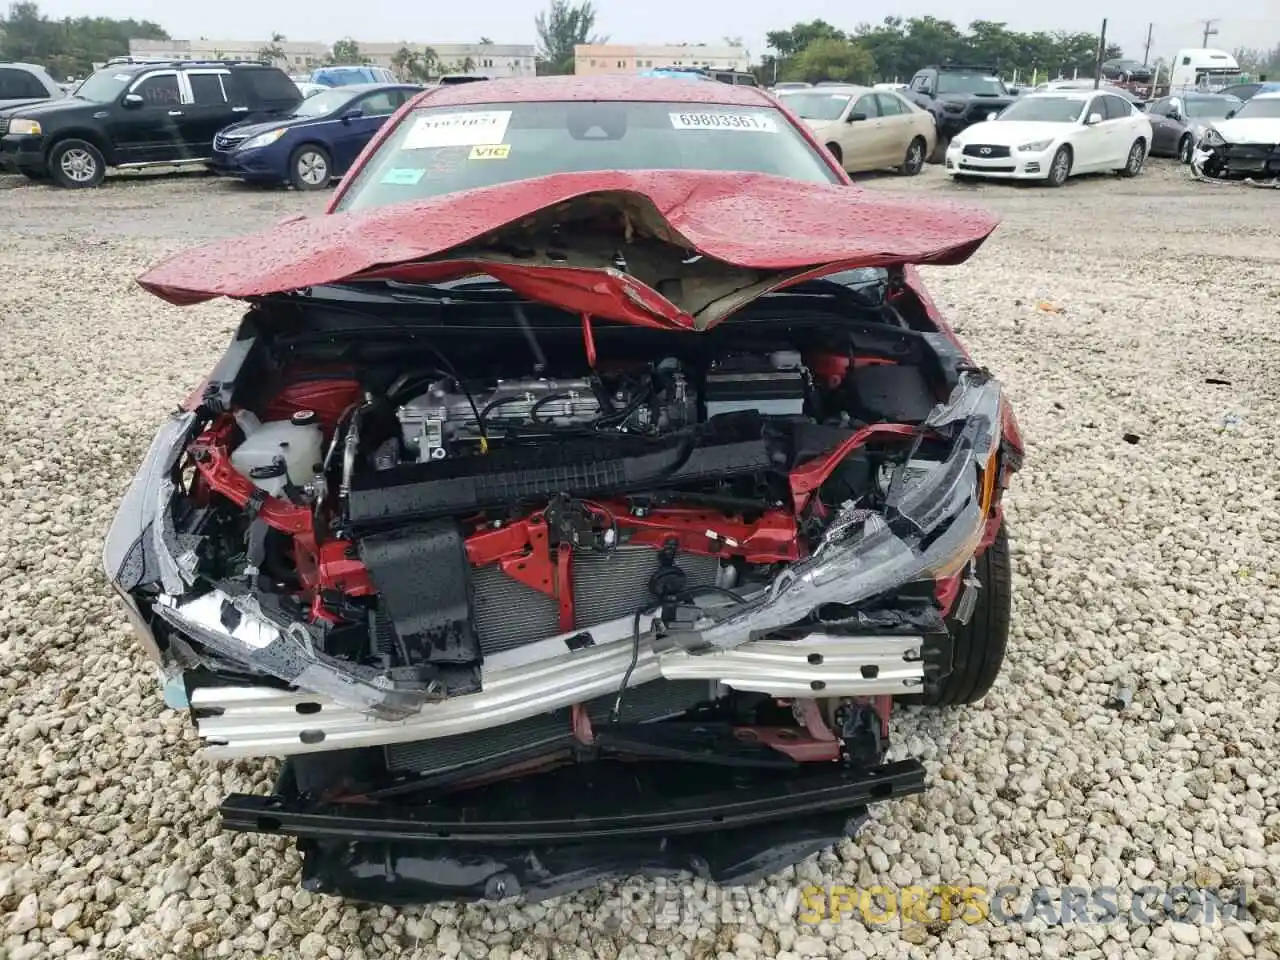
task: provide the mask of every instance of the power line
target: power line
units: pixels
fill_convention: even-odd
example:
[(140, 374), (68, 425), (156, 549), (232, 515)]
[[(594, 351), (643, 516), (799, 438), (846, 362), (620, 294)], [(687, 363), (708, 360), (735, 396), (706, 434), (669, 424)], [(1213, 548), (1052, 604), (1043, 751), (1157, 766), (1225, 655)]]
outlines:
[(1202, 41), (1202, 47), (1207, 48), (1210, 36), (1216, 36), (1219, 31), (1212, 25), (1220, 21), (1216, 19), (1208, 19), (1201, 21), (1204, 25)]

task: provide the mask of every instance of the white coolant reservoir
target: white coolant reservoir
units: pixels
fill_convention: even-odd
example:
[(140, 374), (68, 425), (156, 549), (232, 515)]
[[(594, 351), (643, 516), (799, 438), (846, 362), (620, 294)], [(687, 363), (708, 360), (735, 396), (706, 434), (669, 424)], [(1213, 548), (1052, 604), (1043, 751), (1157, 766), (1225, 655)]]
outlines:
[(270, 496), (281, 496), (288, 482), (299, 488), (312, 481), (320, 469), (322, 458), (323, 434), (313, 411), (299, 411), (288, 420), (261, 423), (251, 412), (237, 413), (236, 419), (246, 438), (230, 455), (233, 467)]

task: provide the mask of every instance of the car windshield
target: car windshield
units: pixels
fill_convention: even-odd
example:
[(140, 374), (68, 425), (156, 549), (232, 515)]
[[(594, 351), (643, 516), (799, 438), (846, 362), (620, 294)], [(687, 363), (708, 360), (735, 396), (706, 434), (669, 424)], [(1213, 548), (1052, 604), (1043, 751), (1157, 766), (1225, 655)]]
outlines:
[(804, 93), (790, 93), (780, 98), (782, 102), (801, 118), (813, 120), (834, 120), (839, 118), (852, 97), (846, 94), (827, 94), (815, 92)]
[(1235, 98), (1205, 98), (1203, 99), (1187, 99), (1184, 104), (1184, 110), (1187, 117), (1191, 118), (1214, 119), (1223, 119), (1229, 111), (1240, 108), (1242, 102)]
[(351, 91), (341, 88), (332, 88), (307, 97), (293, 110), (293, 116), (300, 117), (316, 117), (328, 114), (338, 109), (344, 104), (353, 99)]
[(133, 78), (132, 74), (119, 72), (118, 69), (107, 68), (96, 72), (81, 82), (72, 95), (76, 98), (98, 103), (112, 102), (120, 96)]
[(1019, 121), (1065, 123), (1072, 123), (1078, 120), (1085, 102), (1081, 97), (1053, 96), (1036, 96), (1019, 100), (1002, 111), (996, 119), (998, 121)]
[(363, 167), (337, 205), (338, 210), (362, 209), (565, 172), (670, 169), (758, 172), (809, 182), (840, 183), (837, 174), (778, 109), (767, 106), (730, 106), (692, 103), (571, 101), (498, 103), (416, 110), (406, 115)]
[(1280, 119), (1280, 97), (1261, 97), (1255, 96), (1238, 109), (1235, 115), (1235, 119)]
[(985, 96), (1006, 96), (1009, 92), (999, 77), (978, 73), (958, 73), (945, 71), (938, 74), (937, 95), (959, 94)]

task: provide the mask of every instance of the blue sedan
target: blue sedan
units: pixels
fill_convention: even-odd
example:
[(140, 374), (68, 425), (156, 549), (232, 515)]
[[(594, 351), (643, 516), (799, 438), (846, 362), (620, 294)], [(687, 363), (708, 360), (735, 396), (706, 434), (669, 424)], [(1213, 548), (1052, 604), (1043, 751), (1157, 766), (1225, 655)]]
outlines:
[(362, 84), (337, 87), (303, 100), (290, 116), (266, 122), (244, 121), (220, 130), (214, 140), (211, 167), (217, 173), (251, 182), (270, 183), (290, 183), (299, 190), (319, 190), (344, 173), (381, 126), (403, 103), (421, 91), (421, 87), (405, 84)]

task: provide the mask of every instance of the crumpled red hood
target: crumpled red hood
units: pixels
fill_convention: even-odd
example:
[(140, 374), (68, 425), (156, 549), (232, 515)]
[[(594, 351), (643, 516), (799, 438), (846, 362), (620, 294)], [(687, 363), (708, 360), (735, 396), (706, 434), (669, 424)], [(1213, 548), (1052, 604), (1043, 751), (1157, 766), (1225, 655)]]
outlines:
[(811, 184), (762, 174), (690, 171), (564, 173), (355, 212), (296, 219), (252, 235), (221, 241), (175, 255), (140, 276), (141, 286), (174, 304), (184, 305), (219, 297), (250, 298), (323, 284), (373, 279), (433, 283), (481, 272), (494, 277), (524, 296), (597, 317), (649, 325), (703, 329), (766, 292), (813, 276), (851, 268), (911, 264), (954, 264), (966, 260), (993, 231), (999, 220), (981, 210), (838, 185)]

